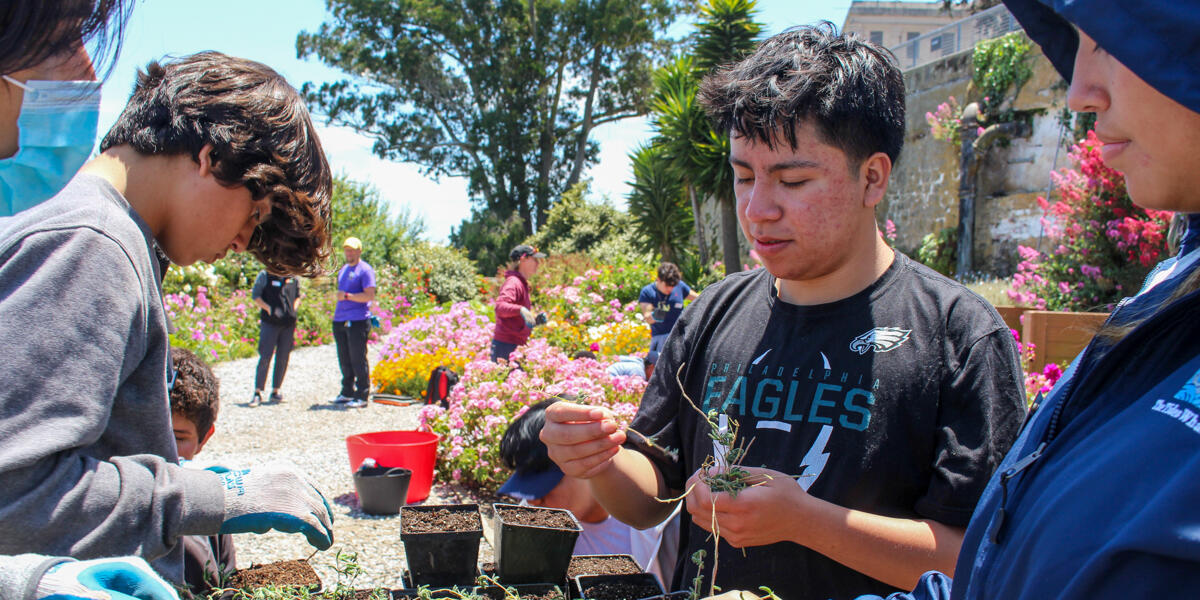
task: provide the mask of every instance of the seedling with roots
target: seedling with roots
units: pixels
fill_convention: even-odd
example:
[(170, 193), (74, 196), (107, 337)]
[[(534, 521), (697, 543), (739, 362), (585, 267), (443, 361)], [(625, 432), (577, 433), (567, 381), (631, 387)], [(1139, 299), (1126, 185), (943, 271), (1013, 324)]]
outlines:
[[(691, 408), (696, 411), (708, 426), (708, 436), (712, 441), (715, 452), (704, 460), (699, 470), (698, 480), (714, 492), (723, 492), (735, 497), (744, 489), (765, 484), (765, 480), (752, 484), (749, 472), (742, 465), (754, 440), (745, 441), (739, 438), (739, 423), (735, 420), (726, 418), (722, 425), (722, 412), (715, 408), (704, 411), (688, 395), (681, 379), (685, 363), (676, 371), (675, 378), (681, 394)], [(714, 504), (711, 511), (710, 536), (714, 543), (712, 569), (708, 596), (714, 596), (719, 589), (715, 584), (719, 559), (720, 531)], [(697, 565), (697, 576), (693, 579), (691, 592), (693, 600), (699, 596), (699, 590), (702, 585), (705, 550), (699, 550), (691, 556), (692, 562)], [(636, 434), (643, 444), (678, 461), (678, 450), (659, 445), (655, 439), (629, 428), (628, 433)], [(663, 503), (674, 503), (685, 499), (696, 488), (694, 483), (678, 497), (666, 499), (655, 499)], [(774, 593), (764, 589), (772, 598)]]

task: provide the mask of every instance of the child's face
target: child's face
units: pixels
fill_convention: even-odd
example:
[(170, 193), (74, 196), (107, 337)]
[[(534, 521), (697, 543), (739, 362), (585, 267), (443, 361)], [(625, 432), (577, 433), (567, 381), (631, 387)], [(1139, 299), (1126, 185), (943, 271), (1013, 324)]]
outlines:
[(201, 438), (194, 422), (183, 414), (173, 411), (172, 416), (173, 431), (176, 441), (178, 454), (181, 459), (192, 460), (196, 454), (200, 452), (215, 429), (211, 427)]

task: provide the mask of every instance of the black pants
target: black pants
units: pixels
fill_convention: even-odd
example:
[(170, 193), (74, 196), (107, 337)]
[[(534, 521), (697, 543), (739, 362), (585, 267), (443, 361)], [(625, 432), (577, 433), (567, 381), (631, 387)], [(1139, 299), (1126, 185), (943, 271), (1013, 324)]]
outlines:
[(341, 395), (363, 400), (367, 400), (370, 389), (370, 380), (367, 353), (367, 341), (370, 327), (369, 320), (359, 320), (355, 321), (333, 321), (333, 330), (342, 377), (342, 388)]
[(260, 325), (260, 336), (258, 344), (259, 359), (256, 373), (255, 390), (263, 390), (273, 354), (274, 357), (273, 389), (278, 390), (282, 385), (288, 364), (290, 353), (294, 346), (294, 336), (295, 324), (287, 325), (277, 325), (262, 321)]

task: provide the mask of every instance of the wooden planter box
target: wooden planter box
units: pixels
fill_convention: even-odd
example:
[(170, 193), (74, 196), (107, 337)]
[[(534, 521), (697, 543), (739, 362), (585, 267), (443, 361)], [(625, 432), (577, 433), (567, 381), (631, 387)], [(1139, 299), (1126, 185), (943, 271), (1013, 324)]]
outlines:
[(1023, 325), (1020, 316), (1030, 309), (1018, 306), (995, 306), (995, 308), (1009, 328), (1023, 333)]
[(1074, 358), (1087, 344), (1108, 317), (1108, 313), (1069, 312), (1025, 310), (1021, 330), (1022, 343), (1031, 343), (1035, 345), (1033, 363), (1027, 366), (1028, 372), (1041, 372), (1046, 364), (1051, 363), (1065, 364)]

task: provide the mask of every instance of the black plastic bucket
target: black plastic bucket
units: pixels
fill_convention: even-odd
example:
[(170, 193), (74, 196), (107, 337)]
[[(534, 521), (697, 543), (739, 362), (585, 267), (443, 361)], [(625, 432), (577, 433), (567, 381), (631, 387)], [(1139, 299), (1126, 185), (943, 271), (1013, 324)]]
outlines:
[(353, 475), (357, 495), (363, 512), (375, 515), (394, 515), (399, 513), (400, 507), (404, 506), (412, 474), (410, 469), (399, 467), (368, 467), (362, 466)]

